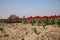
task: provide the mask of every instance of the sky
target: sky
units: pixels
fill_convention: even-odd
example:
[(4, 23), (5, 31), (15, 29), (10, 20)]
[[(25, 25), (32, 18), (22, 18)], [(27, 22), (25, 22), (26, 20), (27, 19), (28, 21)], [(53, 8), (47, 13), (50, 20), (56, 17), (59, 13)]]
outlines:
[(0, 0), (0, 18), (7, 18), (12, 14), (14, 14), (20, 17), (27, 16), (25, 17), (30, 16), (45, 16), (56, 15), (60, 15), (60, 0)]

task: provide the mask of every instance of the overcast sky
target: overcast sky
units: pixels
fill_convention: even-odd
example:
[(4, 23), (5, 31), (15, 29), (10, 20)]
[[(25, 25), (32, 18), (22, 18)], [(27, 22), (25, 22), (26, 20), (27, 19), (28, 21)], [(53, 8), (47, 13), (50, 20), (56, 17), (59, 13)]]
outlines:
[(15, 14), (20, 17), (25, 16), (36, 16), (36, 15), (40, 16), (53, 15), (59, 15), (60, 13), (60, 0), (0, 0), (0, 17), (2, 18), (6, 18), (10, 16), (8, 15)]

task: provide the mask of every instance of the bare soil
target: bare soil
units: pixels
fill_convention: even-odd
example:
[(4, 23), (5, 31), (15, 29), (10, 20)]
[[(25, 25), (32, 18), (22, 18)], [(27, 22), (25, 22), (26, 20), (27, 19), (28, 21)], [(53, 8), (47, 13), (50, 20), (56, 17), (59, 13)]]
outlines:
[[(36, 26), (38, 25), (32, 26), (31, 24), (27, 24), (17, 23), (5, 24), (7, 23), (0, 23), (0, 40), (60, 40), (60, 27), (52, 25), (49, 25), (45, 26), (46, 29), (43, 28), (43, 26)], [(35, 31), (31, 29), (36, 28), (36, 32), (33, 32)], [(1, 28), (2, 28), (2, 29), (1, 30)]]

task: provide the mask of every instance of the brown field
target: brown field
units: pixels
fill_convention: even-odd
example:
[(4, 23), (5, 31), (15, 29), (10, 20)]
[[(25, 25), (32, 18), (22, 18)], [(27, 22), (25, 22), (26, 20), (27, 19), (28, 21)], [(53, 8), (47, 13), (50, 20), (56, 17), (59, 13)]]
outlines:
[[(1, 29), (0, 32), (0, 40), (60, 40), (60, 27), (52, 25), (48, 25), (44, 27), (47, 29), (45, 29), (41, 26), (36, 26), (38, 25), (32, 26), (31, 24), (27, 24), (17, 23), (5, 24), (7, 23), (0, 23), (0, 28), (2, 28), (3, 28), (3, 30)], [(36, 32), (33, 32), (35, 31), (31, 29), (36, 28)]]

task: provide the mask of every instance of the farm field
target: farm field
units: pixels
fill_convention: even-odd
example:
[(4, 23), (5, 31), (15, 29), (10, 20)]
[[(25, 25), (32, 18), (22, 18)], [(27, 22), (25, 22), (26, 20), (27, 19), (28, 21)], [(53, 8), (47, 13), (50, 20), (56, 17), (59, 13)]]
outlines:
[(44, 17), (38, 16), (32, 17), (32, 16), (25, 18), (26, 17), (20, 18), (18, 18), (14, 17), (16, 18), (12, 17), (14, 18), (1, 19), (0, 20), (0, 40), (60, 40), (60, 16), (55, 16), (57, 15), (53, 16), (42, 16)]
[(41, 26), (34, 25), (34, 26), (30, 24), (17, 23), (9, 23), (11, 24), (7, 23), (0, 23), (0, 40), (60, 40), (60, 27), (53, 25), (48, 25), (44, 27), (47, 29), (45, 29)]
[(60, 40), (60, 0), (0, 0), (0, 40)]

